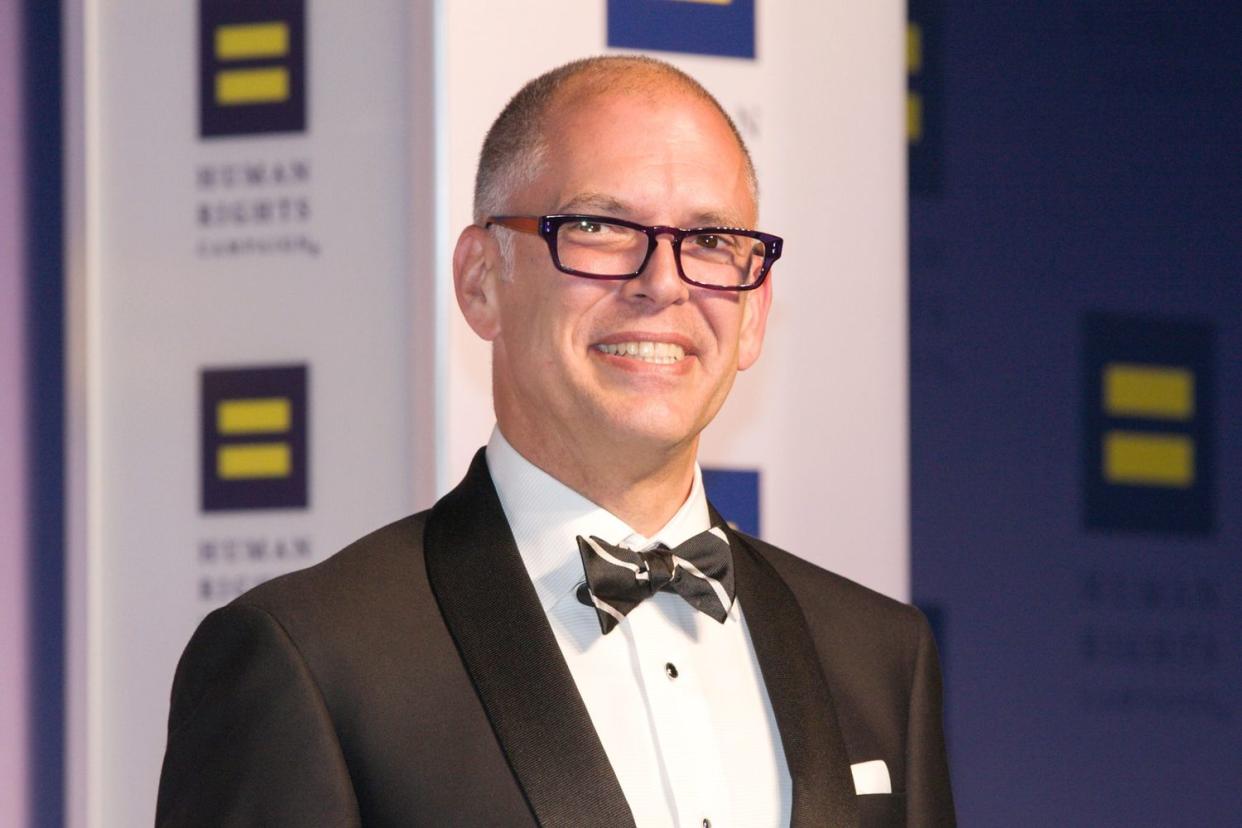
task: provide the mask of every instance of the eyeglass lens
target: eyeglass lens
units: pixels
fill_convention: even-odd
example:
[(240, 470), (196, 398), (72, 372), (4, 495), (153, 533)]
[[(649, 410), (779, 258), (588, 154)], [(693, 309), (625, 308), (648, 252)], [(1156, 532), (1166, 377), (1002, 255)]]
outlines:
[[(562, 267), (592, 275), (621, 277), (634, 274), (642, 265), (649, 248), (648, 236), (642, 231), (625, 226), (596, 221), (579, 220), (566, 222), (558, 228), (556, 238), (557, 250)], [(703, 284), (736, 287), (749, 285), (758, 279), (765, 257), (765, 246), (758, 240), (748, 236), (726, 233), (703, 233), (686, 236), (680, 246), (680, 264), (687, 279)]]

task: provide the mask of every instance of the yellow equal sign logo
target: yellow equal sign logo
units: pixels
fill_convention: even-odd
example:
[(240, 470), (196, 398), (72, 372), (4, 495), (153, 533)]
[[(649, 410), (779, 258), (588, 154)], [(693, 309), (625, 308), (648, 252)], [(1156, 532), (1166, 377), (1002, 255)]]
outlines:
[[(923, 65), (923, 38), (921, 24), (908, 20), (906, 35), (906, 60), (908, 77), (915, 78), (921, 74)], [(910, 87), (907, 91), (906, 112), (907, 142), (915, 145), (921, 141), (923, 133), (923, 101), (921, 93)]]
[(1214, 427), (1215, 395), (1215, 326), (1194, 319), (1091, 312), (1084, 316), (1083, 380), (1084, 520), (1086, 527), (1098, 530), (1206, 534), (1215, 529), (1217, 456)]
[[(281, 20), (256, 23), (220, 25), (215, 29), (214, 50), (216, 60), (223, 64), (235, 61), (282, 59), (289, 55), (290, 47), (289, 25)], [(217, 104), (225, 106), (259, 104), (284, 102), (290, 98), (290, 72), (284, 65), (217, 70), (215, 77), (215, 99)]]
[(292, 418), (292, 404), (287, 397), (222, 400), (217, 405), (217, 428), (220, 433), (229, 435), (285, 432), (290, 429)]
[(944, 171), (944, 132), (943, 128), (945, 7), (948, 0), (906, 0), (907, 18), (904, 42), (906, 75), (905, 130), (908, 166), (908, 188), (912, 196), (939, 196), (942, 191)]
[(1187, 436), (1117, 430), (1109, 430), (1104, 436), (1104, 477), (1112, 484), (1188, 488), (1194, 483), (1194, 441)]
[(1194, 406), (1195, 386), (1193, 373), (1186, 368), (1128, 363), (1109, 363), (1104, 367), (1104, 405), (1107, 415), (1115, 417), (1132, 417), (1178, 421), (1190, 420), (1195, 414)]
[[(1131, 422), (1147, 420), (1166, 424), (1191, 421), (1195, 415), (1195, 380), (1193, 372), (1183, 367), (1132, 363), (1108, 363), (1103, 367), (1102, 398), (1104, 413), (1111, 418), (1123, 418)], [(1103, 478), (1110, 484), (1175, 488), (1188, 488), (1195, 483), (1195, 442), (1191, 435), (1165, 431), (1146, 431), (1114, 427), (1103, 434)]]
[(290, 446), (286, 443), (255, 443), (253, 444), (223, 446), (217, 450), (217, 474), (223, 480), (267, 478), (281, 478), (289, 476), (292, 467)]
[[(216, 425), (218, 434), (233, 437), (244, 437), (289, 433), (292, 421), (292, 404), (288, 398), (225, 399), (217, 404)], [(289, 443), (272, 441), (220, 445), (216, 451), (217, 475), (223, 480), (228, 480), (288, 477), (292, 468), (292, 452)]]

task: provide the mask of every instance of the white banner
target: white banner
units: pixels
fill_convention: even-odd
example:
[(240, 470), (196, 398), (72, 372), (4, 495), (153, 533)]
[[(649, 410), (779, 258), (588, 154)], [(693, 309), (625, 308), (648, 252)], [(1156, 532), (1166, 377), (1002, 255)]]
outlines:
[[(706, 431), (700, 454), (703, 466), (756, 471), (763, 538), (894, 597), (908, 599), (908, 434), (906, 320), (904, 9), (903, 3), (823, 3), (816, 0), (756, 0), (753, 59), (653, 52), (697, 77), (729, 110), (751, 147), (761, 184), (761, 228), (786, 238), (785, 255), (773, 270), (774, 299), (763, 357), (738, 381), (718, 420)], [(530, 0), (519, 5), (476, 0), (444, 3), (443, 147), (448, 191), (448, 229), (452, 239), (471, 219), (473, 175), (479, 149), (490, 122), (524, 82), (563, 62), (607, 51), (610, 7), (632, 38), (701, 48), (694, 19), (636, 21), (635, 16), (665, 5), (684, 15), (728, 14), (706, 4)], [(441, 389), (449, 415), (442, 425), (446, 448), (438, 482), (442, 490), (453, 485), (492, 426), (489, 351), (456, 314), (446, 276), (439, 283), (449, 339)], [(449, 272), (447, 254), (438, 271)]]
[(76, 431), (73, 574), (72, 670), (78, 697), (69, 802), (74, 824), (124, 826), (152, 823), (171, 681), (178, 657), (202, 615), (269, 577), (318, 562), (355, 538), (412, 510), (420, 474), (430, 479), (431, 458), (419, 455), (414, 413), (421, 359), (430, 363), (430, 335), (409, 325), (419, 303), (409, 269), (432, 244), (431, 212), (412, 210), (416, 139), (432, 152), (411, 121), (411, 98), (429, 100), (430, 74), (422, 70), (426, 93), (411, 90), (412, 50), (431, 54), (430, 26), (401, 0), (359, 2), (88, 0), (71, 25), (83, 24), (82, 65), (74, 75), (81, 121), (70, 137), (78, 177), (73, 204), (80, 242), (72, 257), (77, 344), (72, 359)]

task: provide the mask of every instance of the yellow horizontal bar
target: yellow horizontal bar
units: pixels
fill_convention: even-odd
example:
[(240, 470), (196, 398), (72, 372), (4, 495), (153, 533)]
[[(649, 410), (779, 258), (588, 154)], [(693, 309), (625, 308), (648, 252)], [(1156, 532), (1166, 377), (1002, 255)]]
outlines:
[(217, 449), (217, 474), (220, 479), (228, 480), (288, 477), (291, 473), (292, 461), (289, 443), (255, 443), (223, 446)]
[(226, 435), (287, 432), (291, 426), (291, 401), (287, 398), (273, 397), (268, 398), (233, 399), (219, 402), (216, 411), (216, 428), (218, 433)]
[(1181, 368), (1155, 365), (1112, 363), (1104, 367), (1104, 409), (1111, 416), (1125, 416), (1169, 420), (1190, 420), (1194, 415), (1195, 376), (1191, 371)]
[(922, 118), (922, 99), (918, 93), (910, 91), (907, 95), (906, 119), (907, 123), (907, 141), (911, 144), (916, 144), (920, 142), (923, 133)]
[(282, 57), (289, 53), (289, 28), (286, 22), (266, 22), (262, 23), (222, 25), (215, 29), (215, 56), (220, 61)]
[(730, 5), (734, 0), (680, 0), (683, 2), (690, 2), (708, 5)]
[(216, 74), (216, 103), (220, 105), (239, 105), (280, 102), (289, 99), (289, 74), (287, 69), (280, 67), (258, 69), (230, 70), (221, 71)]
[(920, 74), (922, 67), (922, 40), (921, 25), (909, 21), (907, 25), (906, 40), (907, 72), (910, 76)]
[(1193, 484), (1195, 476), (1195, 443), (1189, 436), (1120, 431), (1108, 431), (1104, 439), (1104, 479), (1111, 484), (1173, 488), (1187, 488)]

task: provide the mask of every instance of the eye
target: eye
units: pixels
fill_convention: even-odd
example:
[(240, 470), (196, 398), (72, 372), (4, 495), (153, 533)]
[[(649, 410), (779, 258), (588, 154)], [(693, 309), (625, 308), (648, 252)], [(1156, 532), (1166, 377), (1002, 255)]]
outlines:
[(574, 225), (574, 231), (590, 234), (598, 234), (604, 230), (602, 223), (584, 220), (579, 220)]
[(701, 250), (734, 254), (738, 251), (741, 241), (739, 237), (729, 234), (718, 234), (706, 233), (693, 236), (693, 244)]

